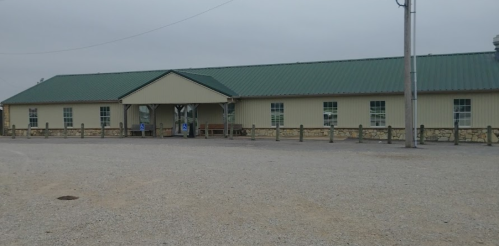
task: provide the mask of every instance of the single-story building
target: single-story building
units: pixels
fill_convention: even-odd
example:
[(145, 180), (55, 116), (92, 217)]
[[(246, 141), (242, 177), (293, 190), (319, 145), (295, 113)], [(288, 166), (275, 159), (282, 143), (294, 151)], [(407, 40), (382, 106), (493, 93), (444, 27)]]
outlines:
[[(85, 135), (99, 135), (101, 125), (105, 126), (106, 135), (118, 135), (121, 121), (130, 136), (132, 128), (141, 123), (153, 125), (153, 135), (157, 135), (161, 124), (164, 130), (162, 134), (166, 136), (181, 134), (181, 123), (195, 122), (195, 130), (198, 135), (204, 128), (204, 124), (223, 126), (226, 135), (228, 122), (239, 125), (248, 132), (255, 124), (257, 136), (270, 136), (275, 134), (275, 128), (278, 123), (283, 136), (297, 135), (299, 126), (303, 124), (306, 136), (328, 136), (330, 126), (334, 125), (337, 136), (356, 137), (359, 125), (363, 125), (365, 138), (386, 139), (387, 126), (392, 126), (394, 139), (404, 139), (404, 81), (403, 77), (404, 63), (402, 57), (260, 65), (91, 74), (58, 75), (38, 84), (2, 102), (4, 110), (3, 129), (8, 134), (14, 124), (18, 135), (25, 135), (29, 124), (32, 135), (43, 135), (46, 122), (52, 135), (60, 135), (65, 124), (69, 130), (69, 135), (79, 135), (81, 124), (85, 124)], [(493, 140), (497, 143), (499, 134), (499, 35), (496, 52), (488, 52), (419, 56), (417, 60), (418, 68), (418, 125), (425, 125), (427, 140), (452, 141), (452, 131), (456, 121), (460, 127), (460, 140), (465, 141), (485, 142), (485, 128), (490, 125), (494, 128)]]

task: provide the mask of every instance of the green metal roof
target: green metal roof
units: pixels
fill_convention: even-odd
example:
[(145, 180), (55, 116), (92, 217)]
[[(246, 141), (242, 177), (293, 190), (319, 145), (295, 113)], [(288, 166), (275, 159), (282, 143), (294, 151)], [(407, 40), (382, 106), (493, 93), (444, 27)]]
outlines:
[(164, 75), (167, 71), (148, 71), (144, 72), (135, 72), (113, 73), (93, 74), (71, 75), (59, 75), (34, 86), (2, 102), (2, 104), (39, 103), (71, 102), (94, 101), (108, 101), (117, 100), (123, 95), (142, 87), (146, 83), (156, 80)]
[[(281, 96), (302, 95), (362, 94), (381, 93), (402, 93), (404, 88), (403, 77), (404, 66), (403, 57), (386, 58), (334, 61), (248, 66), (191, 69), (183, 70), (192, 73), (210, 75), (236, 92), (242, 97)], [(419, 56), (417, 60), (418, 84), (418, 92), (467, 91), (499, 90), (499, 61), (494, 60), (494, 52)]]
[(4, 104), (39, 103), (73, 102), (96, 101), (115, 101), (141, 88), (167, 74), (173, 72), (216, 91), (231, 97), (238, 96), (236, 93), (210, 76), (170, 70), (160, 70), (156, 71), (129, 72), (117, 73), (90, 74), (74, 75), (59, 75), (30, 88), (2, 102)]
[(228, 96), (234, 97), (238, 94), (232, 90), (212, 77), (210, 76), (196, 74), (179, 71), (172, 71), (193, 81), (203, 85), (209, 88)]
[[(351, 60), (282, 64), (205, 68), (116, 73), (73, 75), (64, 75), (56, 76), (14, 96), (4, 101), (3, 104), (27, 103), (39, 103), (116, 100), (144, 86), (170, 72), (174, 72), (189, 79), (228, 96), (253, 97), (351, 94), (402, 93), (404, 88), (403, 81), (403, 57), (386, 58)], [(419, 56), (417, 60), (418, 70), (418, 92), (476, 91), (499, 90), (499, 61), (494, 60), (494, 52)]]

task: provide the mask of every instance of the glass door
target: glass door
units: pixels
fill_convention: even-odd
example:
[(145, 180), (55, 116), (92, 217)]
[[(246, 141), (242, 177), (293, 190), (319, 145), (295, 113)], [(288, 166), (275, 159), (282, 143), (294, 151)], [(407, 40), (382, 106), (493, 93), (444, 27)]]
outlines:
[(199, 125), (198, 124), (198, 118), (197, 107), (193, 105), (187, 105), (187, 121), (189, 128), (188, 128), (190, 132), (190, 127), (192, 123), (194, 123), (193, 127), (195, 135), (196, 135), (200, 134), (198, 132)]
[(188, 135), (190, 131), (190, 127), (191, 123), (195, 123), (194, 128), (197, 136), (199, 127), (198, 124), (198, 117), (197, 110), (191, 105), (175, 105), (174, 110), (174, 117), (175, 123), (174, 121), (175, 129), (174, 134), (177, 135), (183, 135), (182, 129), (182, 125), (186, 122), (188, 127), (187, 129), (187, 133)]
[(174, 108), (174, 135), (182, 135), (182, 124), (185, 123), (185, 105), (175, 105)]

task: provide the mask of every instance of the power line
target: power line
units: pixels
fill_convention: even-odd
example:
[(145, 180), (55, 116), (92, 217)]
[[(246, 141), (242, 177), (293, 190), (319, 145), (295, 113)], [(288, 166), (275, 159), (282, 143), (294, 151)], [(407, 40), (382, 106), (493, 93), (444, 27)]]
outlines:
[(117, 42), (133, 38), (140, 36), (162, 29), (166, 28), (194, 18), (216, 9), (228, 4), (237, 0), (230, 0), (201, 12), (186, 18), (168, 24), (160, 27), (143, 32), (133, 35), (113, 40), (86, 46), (71, 48), (56, 50), (49, 51), (33, 52), (0, 52), (0, 55), (37, 55), (42, 54), (57, 53), (78, 50), (87, 49), (108, 44)]

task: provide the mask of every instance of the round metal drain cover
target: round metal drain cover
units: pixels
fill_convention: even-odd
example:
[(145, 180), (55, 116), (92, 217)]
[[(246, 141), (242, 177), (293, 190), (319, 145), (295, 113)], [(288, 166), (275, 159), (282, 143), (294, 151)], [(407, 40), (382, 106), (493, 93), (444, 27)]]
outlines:
[(62, 200), (75, 200), (79, 198), (80, 197), (70, 196), (60, 196), (62, 197), (58, 197), (57, 199)]

